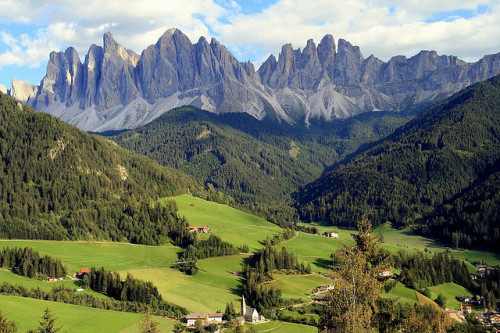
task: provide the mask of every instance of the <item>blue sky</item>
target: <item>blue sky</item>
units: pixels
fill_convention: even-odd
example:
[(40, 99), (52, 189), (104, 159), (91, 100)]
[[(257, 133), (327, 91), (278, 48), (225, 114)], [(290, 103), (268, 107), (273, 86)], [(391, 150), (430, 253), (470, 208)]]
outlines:
[(276, 0), (272, 1), (218, 0), (146, 0), (112, 1), (88, 0), (84, 1), (64, 0), (0, 0), (0, 84), (10, 88), (12, 78), (28, 81), (32, 84), (38, 84), (44, 76), (50, 51), (62, 51), (71, 46), (75, 47), (83, 60), (91, 44), (102, 45), (102, 34), (109, 30), (120, 44), (139, 53), (149, 45), (154, 43), (168, 29), (174, 27), (181, 29), (195, 43), (200, 36), (214, 37), (231, 50), (240, 61), (252, 60), (258, 67), (271, 53), (278, 57), (282, 44), (291, 43), (296, 48), (304, 48), (308, 39), (313, 38), (317, 44), (325, 34), (332, 34), (336, 40), (343, 38), (360, 47), (364, 57), (374, 55), (385, 61), (394, 55), (412, 56), (422, 49), (435, 50), (440, 54), (455, 55), (467, 61), (475, 61), (484, 55), (500, 52), (500, 0), (455, 0), (451, 1), (419, 0), (398, 1), (374, 0), (369, 1), (353, 0)]

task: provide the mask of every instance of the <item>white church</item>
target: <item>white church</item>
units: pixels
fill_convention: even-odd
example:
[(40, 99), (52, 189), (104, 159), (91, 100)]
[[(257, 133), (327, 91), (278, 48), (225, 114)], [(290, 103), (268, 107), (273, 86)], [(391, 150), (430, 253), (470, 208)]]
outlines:
[(244, 296), (242, 294), (241, 314), (245, 321), (255, 323), (261, 322), (265, 320), (264, 316), (260, 315), (259, 314), (256, 308), (248, 307), (247, 308)]

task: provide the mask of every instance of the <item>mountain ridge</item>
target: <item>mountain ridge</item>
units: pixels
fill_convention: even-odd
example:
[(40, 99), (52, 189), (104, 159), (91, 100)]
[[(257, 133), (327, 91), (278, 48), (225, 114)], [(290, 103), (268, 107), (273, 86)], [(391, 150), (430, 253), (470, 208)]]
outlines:
[(277, 58), (272, 54), (257, 71), (251, 62), (239, 62), (227, 49), (214, 38), (209, 42), (202, 36), (194, 45), (179, 29), (173, 28), (166, 31), (155, 44), (149, 46), (139, 55), (117, 43), (109, 32), (103, 35), (103, 46), (91, 45), (83, 63), (72, 46), (63, 52), (51, 52), (46, 75), (37, 88), (21, 90), (18, 82), (10, 91), (11, 95), (21, 100), (25, 100), (37, 110), (48, 112), (84, 130), (96, 132), (135, 128), (148, 123), (170, 109), (186, 105), (194, 106), (214, 113), (245, 112), (260, 120), (267, 116), (279, 122), (308, 124), (311, 119), (328, 120), (353, 116), (360, 113), (379, 110), (390, 111), (419, 110), (456, 92), (474, 82), (481, 81), (500, 73), (500, 53), (487, 56), (474, 63), (467, 63), (453, 56), (440, 56), (434, 51), (422, 51), (413, 57), (395, 56), (386, 63), (373, 56), (364, 58), (359, 47), (339, 38), (338, 47), (332, 35), (326, 35), (317, 46), (311, 38), (304, 49), (293, 49), (292, 44), (285, 44)]

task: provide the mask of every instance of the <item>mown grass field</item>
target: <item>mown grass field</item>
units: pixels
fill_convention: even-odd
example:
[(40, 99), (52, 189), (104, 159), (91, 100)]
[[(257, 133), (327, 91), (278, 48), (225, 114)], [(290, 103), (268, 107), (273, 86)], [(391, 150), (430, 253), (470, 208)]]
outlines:
[(168, 268), (146, 268), (123, 271), (119, 271), (122, 275), (129, 271), (134, 277), (147, 281), (153, 282), (165, 300), (182, 306), (193, 312), (209, 312), (224, 311), (227, 302), (232, 302), (237, 307), (241, 299), (241, 286), (240, 277), (227, 273), (216, 273), (204, 271), (199, 271), (195, 276), (189, 276), (177, 270)]
[[(75, 280), (71, 280), (67, 279), (62, 281), (50, 282), (45, 282), (38, 280), (20, 276), (12, 272), (5, 269), (0, 269), (0, 284), (4, 282), (10, 283), (14, 285), (21, 285), (28, 289), (34, 289), (39, 288), (44, 291), (49, 291), (58, 286), (64, 286), (73, 290), (80, 288)], [(104, 295), (90, 290), (86, 290), (81, 292), (87, 294), (102, 298), (108, 298)]]
[(253, 325), (258, 332), (286, 333), (303, 333), (316, 332), (318, 331), (316, 327), (311, 326), (292, 323), (275, 321), (271, 321), (271, 322), (260, 324)]
[(388, 298), (394, 298), (398, 300), (398, 302), (407, 303), (418, 303), (417, 295), (415, 290), (407, 287), (403, 284), (399, 282), (398, 283), (388, 294), (384, 291), (380, 292), (381, 297)]
[(181, 249), (171, 246), (150, 246), (136, 245), (125, 243), (99, 242), (74, 242), (42, 241), (20, 240), (18, 241), (0, 240), (0, 248), (9, 247), (31, 247), (43, 255), (47, 254), (55, 258), (59, 258), (72, 274), (82, 268), (88, 268), (94, 266), (98, 268), (103, 267), (108, 270), (116, 271), (126, 269), (150, 267), (168, 267), (177, 260), (177, 254)]
[(238, 246), (245, 244), (249, 246), (251, 252), (262, 247), (262, 243), (265, 239), (281, 232), (281, 228), (259, 217), (246, 213), (225, 205), (203, 200), (189, 195), (182, 195), (180, 196), (161, 200), (175, 200), (179, 209), (179, 214), (185, 216), (191, 225), (207, 225), (211, 228), (211, 233), (220, 236), (223, 240)]
[(459, 295), (473, 296), (473, 294), (465, 288), (461, 286), (454, 283), (446, 283), (440, 285), (429, 287), (431, 295), (431, 299), (435, 300), (438, 296), (439, 293), (443, 294), (446, 298), (445, 305), (449, 308), (456, 309), (460, 309), (460, 304), (455, 297)]
[(264, 285), (283, 291), (281, 295), (285, 298), (302, 298), (305, 302), (309, 301), (308, 295), (312, 294), (315, 287), (322, 285), (333, 284), (332, 280), (318, 274), (297, 275), (273, 274), (274, 280)]
[(342, 246), (342, 244), (355, 245), (350, 234), (346, 236), (345, 232), (339, 233), (339, 238), (335, 239), (317, 235), (300, 232), (298, 236), (294, 238), (284, 242), (277, 246), (278, 250), (284, 247), (289, 251), (293, 252), (298, 255), (299, 262), (302, 261), (306, 264), (310, 263), (313, 272), (324, 273), (331, 269), (331, 254)]
[[(0, 295), (0, 309), (3, 315), (8, 319), (17, 323), (18, 331), (23, 332), (37, 327), (45, 308), (49, 308), (56, 319), (56, 327), (61, 327), (61, 332), (81, 332), (85, 333), (90, 332), (139, 332), (137, 325), (141, 320), (143, 315), (140, 314), (112, 311), (73, 305), (55, 302), (44, 301), (14, 296), (8, 296)], [(173, 321), (159, 317), (154, 318), (160, 325), (162, 331), (167, 332), (173, 331)]]

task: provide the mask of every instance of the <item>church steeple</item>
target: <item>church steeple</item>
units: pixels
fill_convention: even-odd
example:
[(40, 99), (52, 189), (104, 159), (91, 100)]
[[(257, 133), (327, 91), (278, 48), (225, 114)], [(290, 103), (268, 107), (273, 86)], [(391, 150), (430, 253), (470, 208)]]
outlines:
[(242, 296), (241, 311), (241, 316), (243, 316), (244, 318), (246, 311), (246, 304), (245, 299), (243, 294)]

